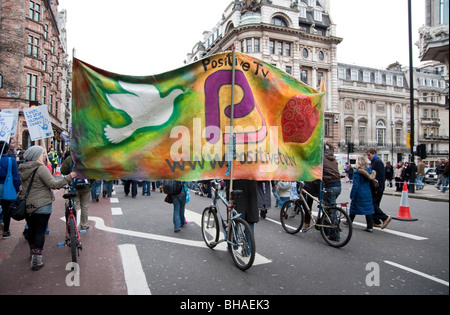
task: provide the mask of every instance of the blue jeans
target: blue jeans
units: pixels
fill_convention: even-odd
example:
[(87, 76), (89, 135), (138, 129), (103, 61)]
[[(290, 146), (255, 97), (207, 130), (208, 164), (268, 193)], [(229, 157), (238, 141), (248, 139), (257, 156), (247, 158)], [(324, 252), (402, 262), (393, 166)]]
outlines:
[(151, 182), (149, 181), (143, 181), (142, 184), (142, 192), (143, 196), (145, 194), (148, 196), (152, 195), (151, 194)]
[(181, 227), (185, 225), (186, 222), (185, 217), (185, 212), (186, 194), (184, 190), (184, 188), (181, 193), (178, 195), (172, 195), (173, 204), (174, 208), (173, 217), (174, 230), (176, 231), (180, 230)]
[(91, 183), (91, 196), (93, 201), (97, 200), (96, 199), (96, 196), (100, 196), (101, 192), (102, 182), (101, 180), (96, 180)]
[(327, 191), (327, 193), (324, 193), (323, 199), (325, 207), (326, 206), (332, 206), (336, 205), (336, 203), (337, 199), (341, 192), (342, 188), (340, 185), (339, 186), (325, 187)]
[(445, 177), (443, 184), (443, 188), (442, 188), (441, 192), (444, 192), (445, 194), (447, 187), (448, 189), (449, 183), (449, 177)]
[(107, 181), (103, 180), (103, 191), (105, 191), (107, 192), (107, 196), (110, 197), (112, 196), (113, 185), (114, 181), (113, 180), (109, 181)]
[(424, 186), (423, 182), (424, 176), (417, 176), (416, 179), (416, 189), (422, 189)]

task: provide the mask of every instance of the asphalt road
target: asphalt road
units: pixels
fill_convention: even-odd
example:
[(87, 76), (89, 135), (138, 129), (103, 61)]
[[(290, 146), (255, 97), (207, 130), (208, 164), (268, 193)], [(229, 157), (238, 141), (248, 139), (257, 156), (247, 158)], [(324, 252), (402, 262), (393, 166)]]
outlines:
[[(0, 294), (130, 294), (222, 296), (229, 295), (248, 296), (303, 295), (449, 295), (449, 218), (448, 203), (409, 199), (411, 214), (418, 222), (392, 221), (386, 230), (376, 229), (372, 235), (364, 231), (365, 219), (361, 216), (355, 220), (353, 237), (348, 245), (340, 249), (334, 249), (326, 245), (319, 232), (313, 229), (304, 234), (288, 235), (279, 224), (279, 210), (274, 208), (255, 227), (257, 259), (250, 270), (243, 272), (236, 268), (229, 253), (222, 246), (212, 251), (206, 247), (202, 238), (199, 223), (202, 210), (211, 204), (211, 199), (191, 194), (191, 201), (187, 205), (186, 217), (189, 223), (180, 233), (173, 233), (172, 206), (164, 202), (164, 194), (153, 192), (151, 196), (125, 197), (122, 186), (115, 186), (115, 194), (111, 200), (101, 198), (100, 203), (92, 203), (90, 211), (91, 227), (87, 233), (82, 235), (84, 248), (79, 259), (80, 265), (79, 283), (74, 285), (74, 277), (65, 268), (70, 259), (69, 248), (56, 248), (56, 243), (64, 238), (62, 210), (54, 211), (51, 218), (50, 231), (46, 241), (44, 261), (46, 265), (38, 272), (30, 272), (27, 246), (20, 234), (23, 227), (23, 222), (14, 222), (12, 238), (0, 241)], [(383, 196), (382, 209), (388, 214), (394, 216), (399, 212), (400, 197)], [(345, 184), (339, 201), (348, 201), (351, 184)], [(61, 192), (56, 192), (55, 208), (62, 207)]]

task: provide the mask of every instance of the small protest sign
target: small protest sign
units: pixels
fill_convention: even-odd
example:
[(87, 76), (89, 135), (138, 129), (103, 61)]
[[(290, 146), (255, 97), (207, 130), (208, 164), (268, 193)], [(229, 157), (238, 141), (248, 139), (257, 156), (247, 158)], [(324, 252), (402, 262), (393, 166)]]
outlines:
[(54, 135), (52, 126), (48, 112), (47, 105), (43, 105), (34, 107), (30, 108), (27, 108), (23, 110), (26, 121), (28, 128), (31, 140), (32, 141), (53, 137)]

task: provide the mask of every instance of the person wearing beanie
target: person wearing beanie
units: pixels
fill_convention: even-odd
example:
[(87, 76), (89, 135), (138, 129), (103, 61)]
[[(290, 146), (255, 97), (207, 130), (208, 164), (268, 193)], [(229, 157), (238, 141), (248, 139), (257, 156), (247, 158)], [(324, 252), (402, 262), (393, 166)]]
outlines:
[(40, 269), (44, 265), (42, 256), (45, 240), (45, 232), (52, 210), (52, 204), (55, 198), (52, 190), (59, 189), (72, 182), (70, 181), (78, 175), (73, 171), (69, 175), (56, 179), (52, 175), (47, 167), (43, 164), (44, 156), (46, 153), (44, 148), (40, 146), (31, 146), (23, 155), (25, 162), (19, 165), (19, 172), (22, 183), (22, 190), (19, 196), (23, 198), (30, 184), (33, 173), (36, 169), (36, 173), (27, 200), (27, 213), (26, 220), (28, 227), (28, 239), (31, 256), (31, 269), (35, 271)]

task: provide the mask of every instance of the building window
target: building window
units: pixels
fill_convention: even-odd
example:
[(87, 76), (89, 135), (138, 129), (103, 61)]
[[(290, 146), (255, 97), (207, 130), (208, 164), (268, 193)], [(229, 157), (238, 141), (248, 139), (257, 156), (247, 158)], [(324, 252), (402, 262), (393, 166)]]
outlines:
[(359, 145), (365, 145), (366, 141), (366, 126), (360, 126), (359, 129)]
[(319, 51), (318, 56), (320, 61), (323, 61), (324, 59), (324, 53), (321, 51)]
[(286, 73), (290, 74), (291, 76), (292, 74), (292, 67), (290, 66), (286, 66)]
[(449, 0), (440, 0), (440, 24), (448, 24), (449, 22)]
[(358, 70), (353, 70), (352, 68), (351, 73), (351, 80), (356, 81), (358, 81), (359, 77), (358, 72)]
[(277, 42), (277, 51), (278, 55), (283, 55), (283, 43), (281, 42)]
[(48, 26), (46, 23), (44, 26), (44, 37), (47, 41), (48, 37)]
[(270, 40), (269, 44), (270, 54), (275, 54), (275, 42), (272, 40)]
[(247, 44), (247, 53), (249, 53), (253, 52), (252, 47), (252, 39), (248, 39), (246, 40)]
[(377, 137), (377, 146), (381, 146), (381, 147), (385, 146), (386, 134), (386, 127), (384, 121), (380, 120), (377, 123), (376, 127)]
[(364, 71), (363, 74), (363, 82), (370, 82), (371, 73), (366, 71)]
[(393, 85), (393, 76), (391, 75), (386, 75), (386, 84), (389, 85)]
[(47, 58), (48, 58), (47, 54), (44, 54), (43, 67), (42, 71), (43, 69), (43, 71), (47, 71)]
[(381, 74), (377, 72), (376, 74), (375, 72), (375, 83), (378, 84), (382, 84), (382, 76)]
[(42, 104), (46, 104), (46, 88), (44, 85), (42, 88), (42, 97), (41, 102)]
[(343, 79), (345, 80), (346, 78), (346, 74), (345, 76), (346, 72), (345, 69), (339, 68), (338, 71), (338, 77), (339, 79)]
[(26, 95), (26, 99), (32, 101), (36, 101), (37, 91), (37, 75), (27, 74), (27, 80)]
[(291, 56), (291, 44), (289, 43), (285, 43), (285, 55), (287, 56)]
[(309, 55), (309, 53), (307, 49), (305, 48), (304, 47), (302, 54), (305, 59), (307, 59)]
[(322, 78), (324, 78), (325, 81), (324, 74), (324, 72), (318, 72), (317, 81), (317, 87), (320, 87)]
[(278, 26), (287, 27), (288, 27), (288, 26), (287, 22), (282, 18), (280, 17), (276, 17), (271, 20), (271, 24)]
[(38, 57), (39, 45), (39, 39), (32, 36), (28, 36), (28, 47), (27, 54), (31, 56), (36, 58)]
[(255, 38), (254, 41), (254, 52), (260, 52), (260, 42), (259, 38)]
[(305, 18), (307, 17), (306, 12), (306, 8), (304, 7), (299, 7), (299, 17), (301, 18)]
[(301, 78), (300, 78), (303, 83), (308, 84), (308, 71), (306, 70), (302, 70), (301, 73)]
[(4, 87), (3, 86), (3, 77), (0, 73), (0, 88)]
[(55, 50), (55, 42), (53, 39), (51, 42), (51, 53), (54, 54), (55, 53), (54, 48)]
[(317, 21), (322, 21), (322, 11), (314, 10), (314, 20)]
[(324, 119), (324, 135), (325, 137), (329, 137), (331, 136), (330, 129), (330, 119)]
[(315, 7), (316, 5), (316, 0), (308, 0), (308, 5), (311, 7)]
[(397, 86), (402, 87), (403, 87), (403, 77), (399, 76), (398, 76), (396, 81), (397, 85)]
[(350, 126), (345, 126), (345, 139), (346, 143), (351, 143), (352, 141), (352, 127)]
[(395, 140), (396, 146), (400, 146), (401, 144), (401, 133), (402, 135), (401, 131), (403, 130), (399, 129), (396, 129), (395, 132)]
[(32, 1), (30, 1), (29, 8), (29, 18), (37, 22), (39, 22), (40, 18), (40, 5)]

